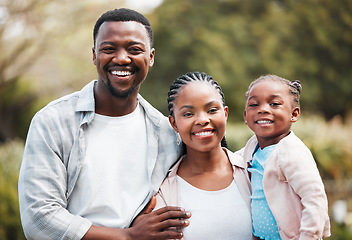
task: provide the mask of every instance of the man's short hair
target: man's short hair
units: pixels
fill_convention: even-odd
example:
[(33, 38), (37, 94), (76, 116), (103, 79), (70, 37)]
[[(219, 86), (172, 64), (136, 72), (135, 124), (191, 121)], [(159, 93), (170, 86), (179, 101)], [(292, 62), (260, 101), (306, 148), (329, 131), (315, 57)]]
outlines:
[(150, 43), (150, 47), (154, 46), (153, 45), (153, 31), (150, 24), (149, 20), (142, 14), (134, 10), (125, 8), (121, 8), (119, 9), (111, 10), (103, 14), (97, 21), (94, 27), (93, 35), (94, 45), (95, 47), (96, 41), (100, 26), (105, 22), (121, 22), (134, 21), (143, 24), (147, 32)]

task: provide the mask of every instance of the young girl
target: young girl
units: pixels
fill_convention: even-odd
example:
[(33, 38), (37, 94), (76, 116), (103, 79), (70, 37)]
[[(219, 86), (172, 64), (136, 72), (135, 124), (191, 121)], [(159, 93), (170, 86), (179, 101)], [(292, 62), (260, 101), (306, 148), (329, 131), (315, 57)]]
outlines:
[(252, 230), (250, 214), (250, 183), (247, 175), (245, 163), (241, 157), (222, 146), (221, 143), (224, 138), (228, 109), (225, 105), (223, 93), (218, 83), (206, 74), (195, 72), (180, 76), (171, 86), (168, 95), (168, 106), (170, 113), (169, 120), (175, 131), (179, 134), (186, 149), (186, 153), (170, 170), (158, 193), (156, 206), (154, 210), (164, 206), (180, 206), (191, 212), (190, 225), (183, 230), (184, 239), (190, 240), (195, 239), (220, 239), (224, 240), (233, 239), (252, 239)]
[(246, 102), (244, 117), (245, 122), (255, 134), (247, 143), (244, 149), (243, 157), (250, 164), (248, 169), (252, 188), (251, 205), (253, 229), (253, 234), (261, 239), (268, 239), (272, 240), (279, 239), (319, 239), (330, 235), (330, 227), (327, 200), (322, 180), (313, 157), (309, 150), (304, 144), (291, 130), (291, 124), (297, 121), (300, 115), (300, 107), (299, 100), (301, 89), (300, 81), (290, 81), (274, 75), (263, 76), (251, 83), (246, 94)]

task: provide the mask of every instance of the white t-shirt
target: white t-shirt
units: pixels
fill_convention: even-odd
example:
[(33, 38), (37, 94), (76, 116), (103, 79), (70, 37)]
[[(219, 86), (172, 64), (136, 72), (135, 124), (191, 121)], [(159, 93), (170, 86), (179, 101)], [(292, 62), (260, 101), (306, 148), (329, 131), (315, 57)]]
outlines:
[(103, 226), (114, 228), (120, 228), (127, 227), (137, 209), (148, 195), (150, 188), (147, 170), (147, 141), (146, 136), (145, 113), (139, 103), (137, 107), (132, 113), (119, 117), (112, 117), (95, 114), (94, 118), (88, 128), (86, 138), (86, 154), (80, 174), (75, 187), (69, 200), (67, 209), (72, 213), (89, 219), (94, 225)]
[(227, 240), (234, 240), (238, 239), (243, 240), (251, 239), (252, 233), (251, 219), (249, 210), (240, 193), (234, 180), (227, 188), (216, 191), (207, 191), (199, 189), (190, 184), (177, 175), (177, 179), (180, 193), (181, 206), (192, 213), (190, 220), (190, 225), (183, 230), (185, 240), (212, 240), (216, 239)]

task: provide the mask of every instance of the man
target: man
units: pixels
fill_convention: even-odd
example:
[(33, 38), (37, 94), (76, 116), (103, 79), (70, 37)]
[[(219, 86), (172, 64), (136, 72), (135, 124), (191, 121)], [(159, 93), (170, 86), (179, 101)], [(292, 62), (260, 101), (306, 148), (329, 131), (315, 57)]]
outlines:
[(63, 97), (50, 103), (34, 116), (28, 133), (19, 180), (19, 196), (21, 219), (25, 235), (29, 239), (159, 239), (182, 238), (182, 231), (176, 231), (171, 229), (181, 229), (188, 225), (189, 213), (177, 207), (169, 207), (149, 213), (145, 212), (136, 218), (158, 189), (169, 168), (177, 158), (179, 150), (176, 141), (176, 137), (166, 118), (138, 94), (140, 87), (154, 61), (153, 34), (148, 20), (141, 14), (129, 9), (117, 9), (103, 14), (95, 24), (94, 33), (93, 61), (97, 68), (98, 80), (90, 82), (80, 91)]

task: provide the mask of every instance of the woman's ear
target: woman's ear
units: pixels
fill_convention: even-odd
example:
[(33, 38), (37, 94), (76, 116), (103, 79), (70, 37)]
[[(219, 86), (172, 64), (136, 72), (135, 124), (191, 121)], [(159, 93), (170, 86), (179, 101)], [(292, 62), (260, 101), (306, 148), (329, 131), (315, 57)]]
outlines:
[(229, 109), (228, 106), (225, 106), (224, 109), (226, 120), (228, 117), (228, 113)]
[(175, 120), (173, 116), (169, 115), (169, 117), (168, 118), (171, 125), (175, 131), (176, 132), (178, 132), (178, 130)]
[(296, 108), (293, 108), (291, 116), (291, 122), (295, 122), (299, 119), (300, 115), (300, 108), (298, 107), (294, 107)]

